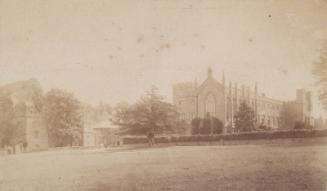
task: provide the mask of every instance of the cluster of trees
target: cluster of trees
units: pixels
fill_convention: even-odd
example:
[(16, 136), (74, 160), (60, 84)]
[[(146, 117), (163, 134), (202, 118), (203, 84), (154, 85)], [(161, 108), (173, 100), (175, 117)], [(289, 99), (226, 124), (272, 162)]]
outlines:
[[(179, 119), (179, 115), (175, 107), (171, 104), (165, 101), (157, 92), (157, 88), (153, 87), (135, 104), (120, 103), (114, 108), (104, 104), (100, 104), (95, 110), (94, 121), (100, 120), (98, 116), (104, 117), (121, 127), (121, 132), (128, 134), (145, 134), (152, 132), (157, 134), (166, 133), (184, 133), (189, 125), (184, 121)], [(42, 94), (42, 90), (37, 88), (31, 88), (30, 96), (33, 102), (35, 111), (41, 113), (46, 125), (48, 129), (50, 145), (55, 146), (65, 146), (82, 143), (83, 111), (82, 103), (72, 94), (66, 91), (58, 89), (51, 90), (44, 95)], [(26, 112), (26, 105), (23, 103), (14, 104), (9, 94), (4, 92), (0, 92), (0, 141), (1, 145), (14, 145), (25, 142), (25, 131), (19, 123), (17, 116), (21, 113)], [(240, 132), (246, 132), (258, 129), (267, 130), (270, 128), (263, 126), (256, 127), (256, 121), (253, 109), (245, 103), (241, 103), (238, 113), (235, 116), (235, 131)], [(327, 42), (323, 49), (319, 61), (314, 64), (313, 74), (316, 76), (320, 90), (320, 100), (327, 109)], [(223, 123), (218, 118), (207, 116), (205, 117), (192, 119), (192, 134), (218, 134), (223, 132)], [(293, 121), (296, 117), (294, 112), (286, 108), (281, 112), (281, 118), (282, 126), (287, 127), (293, 127), (296, 129), (308, 128), (308, 126), (300, 122)]]
[[(51, 146), (66, 146), (74, 144), (81, 144), (82, 138), (82, 119), (81, 104), (71, 93), (58, 89), (49, 90), (44, 96), (41, 89), (37, 87), (32, 86), (30, 87), (25, 87), (27, 92), (25, 96), (27, 96), (14, 105), (10, 92), (0, 91), (0, 139), (1, 147), (7, 146), (11, 146), (15, 153), (15, 145), (19, 144), (26, 145), (26, 137), (25, 135), (26, 131), (23, 120), (26, 112), (33, 112), (41, 115), (48, 130), (49, 142)], [(25, 100), (33, 101), (31, 102), (34, 104), (26, 106)]]
[(45, 122), (48, 129), (49, 141), (50, 146), (64, 146), (81, 145), (82, 143), (83, 112), (82, 110), (82, 106), (79, 100), (76, 99), (72, 93), (63, 90), (57, 89), (53, 89), (46, 93), (42, 100), (42, 113)]
[[(157, 92), (157, 88), (153, 87), (141, 97), (139, 101), (131, 105), (124, 103), (117, 104), (115, 109), (106, 104), (100, 104), (95, 107), (91, 106), (87, 109), (72, 93), (59, 89), (52, 89), (43, 96), (42, 91), (36, 91), (32, 95), (34, 111), (41, 115), (48, 131), (49, 145), (55, 147), (78, 145), (82, 144), (83, 116), (87, 111), (92, 121), (96, 121), (109, 120), (121, 127), (120, 132), (127, 134), (136, 134), (145, 135), (151, 132), (156, 134), (169, 133), (174, 133), (178, 134), (185, 133), (188, 127), (187, 123), (179, 119), (179, 115), (175, 107), (171, 104), (165, 101)], [(0, 96), (0, 135), (1, 145), (13, 146), (25, 142), (25, 131), (24, 126), (17, 123), (17, 113), (25, 114), (27, 107), (19, 104), (14, 105), (9, 94), (2, 94)]]
[(186, 131), (187, 126), (186, 122), (179, 119), (179, 115), (175, 106), (170, 103), (164, 101), (163, 97), (158, 94), (156, 87), (153, 87), (148, 91), (135, 104), (130, 105), (126, 103), (121, 103), (117, 105), (113, 112), (112, 119), (113, 123), (120, 126), (122, 134), (126, 134), (145, 135), (149, 133), (159, 134), (176, 133), (182, 133)]

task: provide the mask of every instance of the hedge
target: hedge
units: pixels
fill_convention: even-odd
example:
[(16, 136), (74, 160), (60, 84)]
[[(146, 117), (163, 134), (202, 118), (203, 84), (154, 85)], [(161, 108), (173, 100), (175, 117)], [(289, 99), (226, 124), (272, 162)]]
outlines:
[[(167, 143), (190, 142), (211, 142), (224, 140), (225, 141), (248, 140), (268, 140), (275, 139), (298, 138), (306, 138), (323, 137), (327, 137), (327, 129), (322, 130), (299, 130), (277, 131), (267, 131), (257, 132), (237, 133), (225, 134), (205, 135), (201, 135), (179, 136), (161, 136), (155, 137), (155, 143)], [(145, 135), (144, 137), (128, 136), (130, 137), (123, 137), (123, 144), (140, 144), (149, 142), (148, 141)]]

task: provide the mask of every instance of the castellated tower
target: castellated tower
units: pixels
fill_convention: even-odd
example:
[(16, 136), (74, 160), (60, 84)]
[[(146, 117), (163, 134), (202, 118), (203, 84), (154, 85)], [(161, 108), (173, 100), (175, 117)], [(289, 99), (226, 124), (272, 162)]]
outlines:
[(13, 83), (4, 85), (0, 87), (0, 93), (4, 94), (9, 96), (13, 103), (14, 109), (15, 111), (14, 122), (17, 126), (23, 130), (22, 141), (28, 144), (27, 150), (37, 150), (44, 149), (48, 148), (48, 133), (42, 115), (40, 97), (36, 96), (42, 96), (43, 92), (41, 86), (38, 81), (34, 79), (24, 81), (20, 81)]
[(181, 118), (189, 122), (194, 118), (197, 116), (197, 110), (196, 106), (197, 104), (196, 93), (197, 83), (187, 82), (186, 83), (182, 83), (176, 84), (173, 86), (173, 102), (175, 106), (177, 106), (178, 109), (181, 114)]

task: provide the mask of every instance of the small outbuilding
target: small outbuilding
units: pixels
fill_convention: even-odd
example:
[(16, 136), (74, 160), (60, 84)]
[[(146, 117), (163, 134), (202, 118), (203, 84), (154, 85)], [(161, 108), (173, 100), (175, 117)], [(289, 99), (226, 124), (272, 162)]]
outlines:
[(119, 127), (115, 125), (111, 122), (108, 120), (105, 121), (102, 121), (98, 123), (94, 124), (92, 128), (89, 128), (87, 132), (85, 132), (84, 139), (84, 146), (109, 147), (115, 147), (121, 145), (122, 143), (121, 137), (117, 134)]

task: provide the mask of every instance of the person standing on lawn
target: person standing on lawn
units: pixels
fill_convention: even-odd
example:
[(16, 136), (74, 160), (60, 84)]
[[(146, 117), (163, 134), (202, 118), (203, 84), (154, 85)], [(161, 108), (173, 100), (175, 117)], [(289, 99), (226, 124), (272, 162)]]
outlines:
[(148, 140), (149, 146), (153, 146), (154, 144), (154, 134), (152, 131), (148, 133), (148, 138), (147, 136)]

